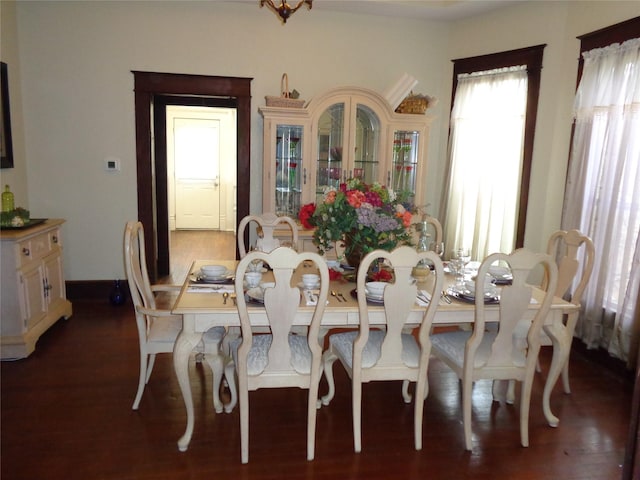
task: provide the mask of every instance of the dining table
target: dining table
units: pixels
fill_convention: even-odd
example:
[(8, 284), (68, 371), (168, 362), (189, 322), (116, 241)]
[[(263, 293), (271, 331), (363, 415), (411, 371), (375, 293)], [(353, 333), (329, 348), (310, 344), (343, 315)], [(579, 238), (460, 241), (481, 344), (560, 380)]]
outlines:
[[(194, 349), (200, 343), (203, 333), (214, 326), (241, 327), (236, 304), (233, 300), (234, 283), (204, 284), (198, 281), (198, 273), (203, 265), (217, 264), (225, 266), (232, 276), (239, 261), (233, 260), (195, 260), (192, 265), (172, 309), (172, 313), (183, 316), (183, 325), (174, 345), (173, 358), (174, 368), (185, 406), (187, 417), (185, 432), (178, 441), (179, 451), (187, 451), (193, 433), (195, 418), (192, 392), (189, 373), (189, 360)], [(553, 342), (552, 361), (543, 392), (543, 411), (548, 424), (555, 427), (560, 421), (550, 410), (550, 394), (570, 353), (571, 335), (564, 326), (563, 316), (577, 314), (580, 307), (555, 296), (543, 328)], [(326, 334), (330, 329), (355, 328), (359, 322), (359, 311), (355, 291), (356, 283), (341, 278), (331, 281), (328, 300), (321, 323), (321, 334)], [(475, 306), (473, 302), (441, 297), (433, 321), (433, 326), (471, 326), (475, 316)], [(302, 327), (310, 324), (315, 306), (306, 304), (305, 295), (301, 295), (301, 302), (294, 325)], [(250, 301), (248, 308), (252, 324), (257, 327), (269, 325), (264, 306)], [(384, 305), (370, 304), (369, 309), (369, 321), (371, 325), (384, 325)], [(424, 311), (424, 303), (417, 300), (407, 322), (407, 328), (419, 325)], [(533, 298), (527, 311), (527, 317), (533, 318), (543, 295), (542, 290), (534, 287)], [(486, 322), (497, 322), (499, 318), (499, 304), (487, 307)], [(291, 283), (296, 286), (304, 273), (314, 273), (304, 265), (295, 270)], [(446, 274), (445, 283), (447, 287), (457, 282), (453, 275)], [(420, 292), (420, 282), (430, 281), (429, 275), (417, 277)], [(269, 281), (271, 272), (264, 268), (263, 281)]]

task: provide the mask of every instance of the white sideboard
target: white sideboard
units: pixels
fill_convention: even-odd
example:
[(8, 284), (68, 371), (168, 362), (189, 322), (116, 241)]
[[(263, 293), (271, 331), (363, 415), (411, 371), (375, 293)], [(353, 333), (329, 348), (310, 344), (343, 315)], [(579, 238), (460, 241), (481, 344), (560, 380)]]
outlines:
[(43, 333), (60, 318), (69, 318), (72, 313), (72, 305), (66, 298), (62, 253), (63, 249), (61, 230), (64, 219), (49, 219), (42, 223), (25, 229), (3, 230), (0, 235), (1, 243), (1, 282), (0, 359), (13, 359), (26, 357), (34, 351), (36, 342)]

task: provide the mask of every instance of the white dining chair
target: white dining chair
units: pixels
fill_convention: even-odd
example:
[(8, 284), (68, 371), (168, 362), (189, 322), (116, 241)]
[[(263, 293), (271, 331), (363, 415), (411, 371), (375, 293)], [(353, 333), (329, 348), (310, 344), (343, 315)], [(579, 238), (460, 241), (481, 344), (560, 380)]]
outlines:
[[(236, 370), (240, 415), (241, 461), (246, 464), (249, 459), (249, 391), (265, 388), (299, 387), (308, 390), (307, 423), (307, 460), (314, 459), (317, 399), (322, 366), (321, 362), (322, 350), (319, 340), (320, 325), (327, 301), (329, 286), (329, 276), (327, 264), (320, 255), (310, 252), (299, 253), (287, 247), (280, 247), (270, 252), (251, 251), (242, 259), (237, 267), (235, 285), (242, 337), (231, 341), (230, 346), (233, 362), (226, 366), (226, 376), (231, 379)], [(298, 286), (291, 284), (295, 268), (301, 268), (304, 262), (306, 272), (312, 272), (315, 266), (320, 276), (319, 290), (314, 295), (315, 305), (311, 312), (299, 312), (302, 294)], [(274, 284), (268, 287), (248, 291), (246, 297), (243, 282), (244, 273), (253, 261), (263, 261), (273, 270)], [(307, 335), (293, 333), (292, 328), (300, 314), (311, 317)], [(256, 313), (265, 313), (260, 318), (267, 321), (270, 333), (258, 333), (254, 330)], [(249, 309), (246, 301), (251, 299), (261, 304), (257, 308), (263, 312), (255, 312), (256, 305)]]
[[(362, 383), (374, 381), (402, 380), (406, 382), (416, 382), (414, 416), (414, 441), (416, 450), (422, 450), (422, 423), (424, 400), (428, 393), (427, 373), (431, 348), (430, 331), (442, 289), (444, 275), (442, 260), (433, 252), (418, 252), (409, 246), (401, 246), (391, 252), (376, 250), (366, 255), (360, 263), (357, 278), (357, 293), (359, 313), (358, 331), (337, 333), (329, 336), (329, 348), (323, 355), (324, 372), (329, 386), (328, 392), (321, 400), (323, 405), (328, 405), (334, 396), (335, 390), (332, 366), (336, 359), (340, 361), (350, 378), (352, 386), (353, 432), (355, 453), (361, 451), (361, 421)], [(369, 320), (370, 307), (366, 294), (366, 284), (369, 267), (380, 258), (384, 259), (393, 271), (394, 281), (384, 288), (383, 301), (385, 324), (377, 328), (371, 328)], [(425, 282), (427, 298), (437, 299), (424, 308), (416, 339), (411, 333), (403, 333), (410, 313), (416, 306), (418, 288), (411, 276), (412, 271), (423, 258), (434, 264), (433, 282)], [(404, 402), (412, 401), (409, 395)]]
[(436, 218), (426, 214), (421, 215), (419, 214), (413, 214), (411, 222), (411, 229), (412, 241), (416, 246), (420, 237), (421, 225), (423, 222), (427, 222), (427, 226), (430, 231), (428, 234), (431, 236), (431, 242), (440, 243), (443, 241), (443, 231), (441, 223)]
[[(147, 269), (143, 226), (141, 222), (129, 221), (126, 225), (124, 235), (124, 259), (126, 275), (134, 308), (139, 340), (140, 366), (138, 386), (132, 409), (138, 410), (145, 387), (149, 380), (155, 363), (156, 355), (162, 353), (172, 353), (176, 339), (182, 328), (182, 316), (172, 314), (170, 309), (157, 307), (156, 292), (177, 293), (181, 287), (176, 285), (154, 285), (150, 283)], [(213, 371), (213, 400), (215, 411), (219, 413), (223, 411), (223, 406), (219, 396), (221, 382), (224, 371), (224, 362), (220, 349), (225, 333), (224, 327), (213, 327), (203, 334), (202, 341), (198, 347), (198, 353), (202, 354)]]
[[(595, 250), (592, 240), (578, 230), (574, 229), (569, 231), (559, 230), (553, 233), (548, 240), (547, 253), (555, 259), (558, 269), (558, 278), (555, 296), (562, 298), (580, 307), (582, 295), (590, 279), (595, 258)], [(565, 316), (563, 324), (552, 326), (544, 325), (541, 334), (541, 346), (552, 346), (552, 341), (547, 332), (549, 328), (560, 328), (564, 330), (558, 337), (562, 339), (562, 344), (557, 347), (566, 353), (566, 360), (561, 367), (564, 392), (570, 395), (569, 368), (569, 360), (572, 340), (579, 314), (579, 310)], [(527, 325), (523, 323), (516, 330), (514, 334), (519, 341), (526, 341)], [(512, 381), (509, 386), (507, 397), (511, 401), (514, 396)], [(536, 370), (541, 371), (540, 363), (537, 361)]]
[(238, 248), (241, 259), (247, 254), (247, 249), (245, 243), (246, 231), (251, 224), (255, 223), (257, 232), (256, 249), (265, 252), (269, 252), (280, 246), (280, 240), (274, 237), (274, 232), (277, 227), (282, 226), (289, 227), (291, 235), (291, 244), (295, 250), (298, 245), (298, 226), (293, 218), (286, 216), (278, 216), (273, 213), (264, 213), (260, 215), (247, 215), (240, 221), (237, 231)]
[[(513, 380), (522, 382), (520, 405), (520, 430), (521, 444), (525, 447), (529, 446), (528, 424), (531, 392), (536, 363), (540, 347), (540, 332), (550, 307), (557, 285), (557, 267), (551, 256), (532, 252), (526, 249), (519, 249), (510, 254), (496, 253), (488, 256), (480, 265), (477, 278), (485, 278), (494, 262), (505, 262), (510, 268), (513, 278), (512, 284), (501, 287), (499, 306), (485, 305), (485, 282), (475, 282), (475, 316), (472, 331), (449, 331), (432, 335), (432, 353), (456, 373), (462, 384), (462, 404), (465, 445), (467, 450), (472, 450), (471, 415), (472, 388), (475, 381), (483, 379), (498, 380)], [(528, 316), (531, 302), (540, 304), (532, 320), (528, 320), (527, 344), (523, 346), (514, 340), (514, 331), (519, 322)], [(548, 280), (540, 298), (534, 299), (534, 287), (527, 283), (533, 270), (541, 267), (546, 274)], [(488, 328), (487, 317), (492, 315), (497, 316), (497, 328)], [(498, 397), (494, 386), (494, 401)]]

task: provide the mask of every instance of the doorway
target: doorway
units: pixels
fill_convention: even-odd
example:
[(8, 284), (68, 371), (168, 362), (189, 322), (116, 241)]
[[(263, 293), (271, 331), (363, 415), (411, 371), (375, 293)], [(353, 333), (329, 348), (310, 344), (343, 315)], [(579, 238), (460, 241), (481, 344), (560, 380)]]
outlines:
[(145, 243), (149, 273), (153, 280), (170, 274), (169, 241), (169, 226), (166, 147), (166, 105), (172, 102), (182, 102), (187, 98), (195, 105), (236, 107), (237, 115), (237, 145), (236, 168), (238, 172), (247, 172), (237, 178), (235, 223), (249, 213), (250, 177), (250, 139), (251, 107), (250, 78), (224, 77), (132, 71), (134, 78), (136, 135), (138, 218), (143, 224), (147, 233)]
[(167, 146), (169, 213), (169, 227), (171, 232), (178, 230), (213, 230), (235, 232), (236, 146), (236, 109), (223, 107), (190, 107), (175, 105), (167, 106)]

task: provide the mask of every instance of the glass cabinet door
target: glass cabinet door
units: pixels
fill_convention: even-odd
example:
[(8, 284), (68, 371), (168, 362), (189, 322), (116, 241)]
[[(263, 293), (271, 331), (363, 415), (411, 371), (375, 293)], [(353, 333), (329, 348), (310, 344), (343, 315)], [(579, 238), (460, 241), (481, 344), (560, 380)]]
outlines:
[(343, 164), (343, 157), (345, 114), (345, 103), (336, 103), (325, 110), (320, 117), (318, 124), (318, 141), (316, 187), (316, 201), (320, 200), (325, 188), (329, 186), (337, 188), (342, 180)]
[(393, 138), (393, 158), (391, 186), (401, 200), (401, 201), (415, 204), (416, 184), (416, 176), (418, 168), (418, 157), (420, 134), (416, 131), (395, 131)]
[(277, 125), (276, 129), (275, 188), (275, 209), (277, 215), (285, 215), (297, 218), (301, 204), (303, 160), (302, 156), (303, 126), (299, 125)]
[(358, 178), (367, 183), (372, 183), (378, 181), (380, 176), (379, 167), (379, 163), (378, 146), (380, 138), (380, 122), (377, 115), (368, 107), (358, 103), (356, 111), (355, 141), (354, 162), (352, 169), (348, 173), (349, 177)]
[[(318, 138), (316, 194), (316, 200), (320, 200), (322, 194), (327, 186), (338, 188), (340, 184), (349, 178), (359, 178), (368, 184), (380, 180), (381, 172), (379, 150), (381, 123), (378, 116), (371, 108), (363, 104), (337, 103), (332, 105), (323, 112), (319, 119), (318, 126)], [(351, 131), (347, 131), (347, 123), (352, 125)]]

